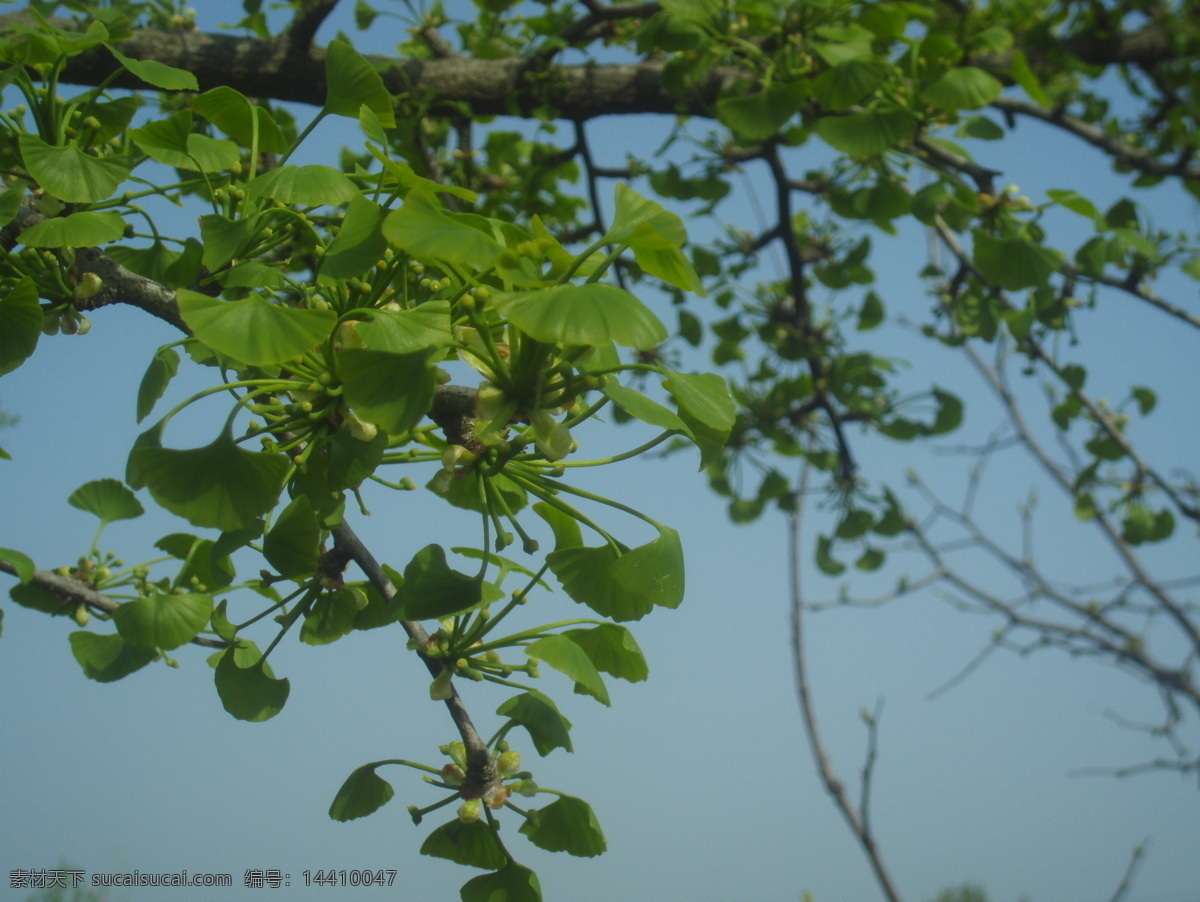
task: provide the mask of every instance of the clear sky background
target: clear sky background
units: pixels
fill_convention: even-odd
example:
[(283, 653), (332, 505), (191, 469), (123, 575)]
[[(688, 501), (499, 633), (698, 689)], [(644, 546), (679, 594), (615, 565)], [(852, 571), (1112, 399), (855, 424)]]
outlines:
[[(291, 875), (291, 890), (194, 890), (188, 898), (452, 899), (474, 871), (417, 854), (430, 825), (413, 827), (404, 808), (440, 797), (405, 768), (383, 769), (397, 797), (377, 814), (344, 825), (325, 813), (341, 782), (359, 764), (392, 756), (438, 762), (437, 746), (455, 737), (442, 705), (427, 700), (428, 676), (395, 628), (356, 634), (324, 648), (284, 640), (271, 665), (293, 685), (283, 713), (262, 725), (237, 722), (222, 710), (201, 648), (178, 649), (179, 670), (153, 665), (113, 685), (87, 681), (69, 652), (72, 620), (47, 618), (8, 602), (0, 645), (0, 899), (26, 896), (8, 889), (7, 871), (69, 864), (91, 872), (188, 870), (232, 873), (238, 886), (246, 868), (277, 868)], [(689, 564), (686, 602), (631, 626), (651, 663), (651, 680), (633, 686), (611, 679), (612, 709), (578, 695), (553, 671), (542, 677), (574, 725), (575, 756), (557, 750), (544, 760), (513, 734), (538, 782), (590, 800), (609, 839), (608, 853), (591, 861), (541, 852), (516, 834), (517, 818), (506, 818), (505, 839), (518, 858), (539, 872), (546, 900), (689, 899), (704, 902), (796, 900), (807, 890), (820, 902), (879, 898), (865, 861), (817, 782), (798, 714), (789, 644), (785, 521), (775, 513), (746, 528), (731, 525), (688, 454), (589, 471), (579, 484), (635, 505), (680, 531)], [(885, 700), (871, 813), (884, 856), (907, 900), (926, 900), (948, 884), (980, 882), (994, 902), (1087, 902), (1111, 897), (1135, 844), (1150, 844), (1130, 898), (1136, 902), (1200, 901), (1200, 793), (1192, 782), (1162, 772), (1124, 780), (1071, 772), (1141, 762), (1166, 751), (1145, 736), (1114, 726), (1105, 710), (1143, 721), (1160, 716), (1154, 691), (1113, 670), (1049, 653), (1027, 658), (998, 654), (962, 685), (930, 700), (987, 642), (993, 623), (957, 612), (931, 591), (881, 609), (832, 611), (808, 618), (812, 677), (824, 737), (844, 781), (855, 788), (866, 735), (857, 712)], [(112, 308), (94, 313), (89, 336), (44, 338), (32, 360), (0, 382), (0, 403), (21, 422), (0, 436), (13, 461), (0, 462), (0, 545), (23, 550), (45, 569), (72, 562), (90, 543), (96, 520), (65, 504), (70, 491), (90, 479), (121, 476), (135, 426), (136, 388), (155, 348), (178, 334), (138, 311)], [(1181, 326), (1127, 298), (1107, 295), (1084, 320), (1076, 355), (1089, 366), (1094, 394), (1119, 400), (1131, 383), (1158, 390), (1160, 407), (1133, 435), (1164, 468), (1196, 466), (1198, 358)], [(964, 486), (962, 461), (937, 452), (984, 440), (1000, 416), (961, 358), (891, 323), (861, 340), (866, 348), (910, 361), (913, 388), (935, 381), (962, 394), (969, 410), (963, 430), (933, 445), (890, 445), (854, 437), (864, 474), (896, 481), (915, 466), (952, 497)], [(1038, 557), (1069, 579), (1105, 578), (1116, 568), (1027, 462), (1012, 454), (994, 460), (980, 504), (984, 517), (1006, 541), (1019, 537), (1017, 509), (1032, 488), (1039, 492)], [(1038, 203), (1048, 188), (1076, 188), (1103, 207), (1129, 190), (1090, 155), (1024, 123), (1013, 141), (973, 149)], [(352, 523), (379, 558), (400, 568), (425, 543), (477, 545), (477, 520), (427, 493), (368, 493), (373, 516)], [(880, 290), (892, 313), (920, 321), (930, 304), (914, 275), (926, 254), (924, 234), (907, 227), (905, 238), (875, 237)], [(645, 117), (590, 125), (600, 166), (651, 153), (669, 122)], [(154, 512), (110, 527), (102, 543), (131, 561), (153, 557), (156, 538), (189, 525)], [(400, 874), (392, 890), (298, 888), (304, 869), (392, 868)], [(1197, 230), (1197, 204), (1179, 191), (1138, 192), (1161, 227)], [(1184, 574), (1196, 564), (1195, 537), (1188, 533), (1146, 555), (1159, 573)], [(323, 43), (343, 28), (365, 51), (388, 52), (399, 22), (360, 42), (346, 1), (317, 37)], [(167, 435), (176, 448), (206, 444), (226, 410), (217, 404)], [(811, 568), (811, 539), (830, 519), (815, 506), (806, 527), (805, 589), (813, 599), (835, 597), (838, 587)], [(500, 723), (491, 713), (510, 693), (469, 684), (466, 702), (485, 736)], [(304, 153), (306, 160), (328, 159), (355, 131), (344, 119), (323, 124)], [(588, 455), (636, 446), (641, 433), (633, 427), (579, 434)], [(746, 193), (757, 189), (751, 169), (744, 190), (717, 210), (722, 219), (756, 229)], [(581, 613), (561, 592), (538, 599), (537, 623)], [(235, 3), (199, 3), (202, 29), (236, 17)], [(1196, 310), (1196, 282), (1163, 285), (1174, 301)], [(166, 400), (179, 400), (203, 375), (185, 369)], [(852, 586), (860, 594), (895, 581), (903, 566)], [(638, 524), (609, 521), (627, 543), (645, 541)], [(107, 898), (149, 900), (164, 892), (121, 889)], [(1066, 213), (1052, 221), (1077, 230), (1063, 247), (1086, 234)], [(714, 223), (688, 224), (702, 240)], [(797, 167), (818, 149), (794, 150)]]

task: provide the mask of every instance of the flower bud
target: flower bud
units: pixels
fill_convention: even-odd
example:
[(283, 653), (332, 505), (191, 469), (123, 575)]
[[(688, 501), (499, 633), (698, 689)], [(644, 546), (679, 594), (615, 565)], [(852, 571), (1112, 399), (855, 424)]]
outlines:
[(521, 764), (521, 757), (519, 752), (514, 750), (510, 750), (504, 752), (498, 756), (496, 763), (497, 769), (502, 776), (510, 776), (520, 770)]
[(469, 824), (479, 821), (482, 816), (482, 806), (479, 800), (475, 799), (470, 799), (462, 803), (457, 810), (458, 820), (465, 824)]

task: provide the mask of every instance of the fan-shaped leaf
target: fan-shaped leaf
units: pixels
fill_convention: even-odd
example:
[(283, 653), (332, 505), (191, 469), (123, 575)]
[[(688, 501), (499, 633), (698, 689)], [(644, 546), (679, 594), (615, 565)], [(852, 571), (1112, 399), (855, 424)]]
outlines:
[(113, 619), (121, 636), (131, 645), (141, 648), (174, 649), (192, 640), (207, 624), (213, 608), (213, 600), (210, 595), (197, 593), (181, 594), (161, 594), (156, 592), (146, 597), (120, 605), (113, 614)]
[(323, 341), (336, 321), (337, 315), (332, 310), (298, 309), (270, 303), (256, 294), (239, 301), (223, 301), (182, 288), (178, 293), (179, 312), (197, 338), (212, 349), (252, 365), (274, 364), (296, 357)]

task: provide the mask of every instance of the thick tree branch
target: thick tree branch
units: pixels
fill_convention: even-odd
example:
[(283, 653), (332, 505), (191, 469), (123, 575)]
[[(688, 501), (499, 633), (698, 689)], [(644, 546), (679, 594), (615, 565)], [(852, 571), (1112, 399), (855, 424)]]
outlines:
[[(527, 59), (482, 60), (461, 56), (428, 60), (368, 56), (391, 93), (431, 99), (434, 113), (451, 113), (453, 104), (467, 104), (475, 115), (528, 115), (533, 108), (547, 102), (571, 119), (587, 119), (607, 115), (642, 113), (709, 115), (721, 89), (738, 74), (731, 70), (712, 71), (682, 99), (663, 87), (664, 62), (655, 60), (633, 64), (556, 66), (550, 85), (534, 98), (522, 76), (528, 69)], [(297, 53), (290, 43), (248, 37), (142, 28), (117, 47), (133, 59), (155, 60), (194, 73), (202, 91), (225, 85), (250, 96), (319, 106), (325, 102), (325, 50), (316, 46)], [(62, 82), (95, 86), (119, 72), (112, 86), (133, 89), (146, 87), (134, 76), (122, 71), (110, 53), (102, 48), (72, 57), (61, 77)], [(71, 21), (54, 18), (56, 27), (71, 28)], [(17, 14), (0, 17), (0, 29)]]

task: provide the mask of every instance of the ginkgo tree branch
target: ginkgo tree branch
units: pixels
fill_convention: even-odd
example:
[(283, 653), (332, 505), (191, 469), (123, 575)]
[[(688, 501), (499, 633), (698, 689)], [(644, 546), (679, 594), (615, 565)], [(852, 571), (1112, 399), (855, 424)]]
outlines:
[[(123, 604), (110, 598), (89, 585), (71, 577), (40, 569), (35, 569), (29, 582), (55, 595), (63, 601), (64, 609), (63, 613), (67, 613), (66, 608), (82, 605), (109, 616)], [(222, 649), (229, 647), (229, 642), (204, 636), (196, 636), (189, 641), (198, 646)], [(20, 574), (16, 566), (4, 560), (0, 560), (0, 570), (20, 578)]]
[[(465, 799), (482, 797), (498, 780), (498, 774), (486, 744), (476, 729), (457, 690), (451, 681), (448, 698), (443, 699), (467, 750), (467, 778), (459, 792)], [(397, 590), (378, 562), (349, 525), (344, 520), (332, 530), (337, 549), (358, 565), (372, 585), (386, 601), (391, 601)], [(400, 620), (400, 624), (415, 645), (419, 656), (432, 676), (437, 677), (449, 663), (424, 653), (429, 641), (429, 635), (418, 621)]]
[(870, 825), (869, 812), (870, 789), (876, 753), (876, 722), (868, 722), (869, 738), (868, 755), (862, 771), (859, 807), (852, 804), (825, 748), (817, 720), (811, 692), (804, 633), (804, 607), (800, 563), (800, 540), (804, 492), (809, 467), (805, 466), (794, 508), (787, 514), (788, 531), (789, 590), (791, 597), (792, 648), (797, 692), (803, 721), (818, 774), (823, 785), (865, 853), (882, 892), (889, 902), (900, 902), (901, 897), (893, 882)]

